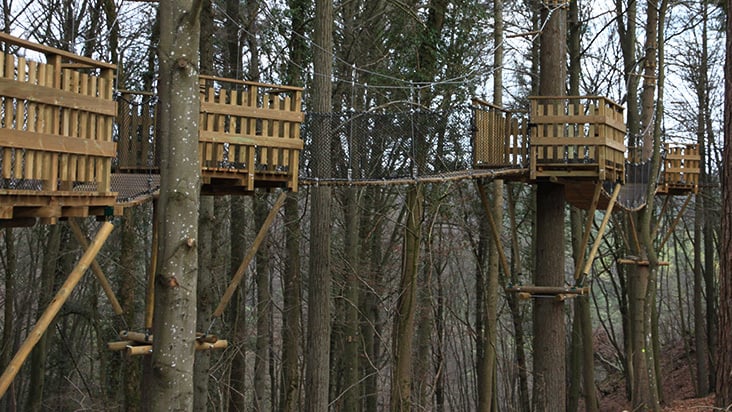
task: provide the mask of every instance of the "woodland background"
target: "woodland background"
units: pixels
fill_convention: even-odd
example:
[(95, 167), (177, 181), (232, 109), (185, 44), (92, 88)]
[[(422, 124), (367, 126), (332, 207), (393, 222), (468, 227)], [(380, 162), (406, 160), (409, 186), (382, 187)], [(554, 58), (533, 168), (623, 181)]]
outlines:
[[(198, 326), (230, 341), (228, 350), (197, 355), (195, 401), (197, 410), (344, 410), (545, 410), (538, 402), (539, 380), (532, 372), (532, 306), (502, 291), (507, 284), (531, 284), (534, 271), (535, 187), (518, 183), (487, 183), (514, 273), (499, 274), (497, 254), (473, 180), (418, 185), (306, 186), (292, 194), (223, 319), (211, 325), (209, 316), (273, 202), (275, 195), (201, 197), (199, 225)], [(316, 13), (316, 4), (305, 0), (272, 1), (204, 0), (201, 15), (201, 73), (305, 88), (302, 177), (363, 176), (368, 165), (382, 178), (414, 173), (430, 174), (471, 168), (468, 103), (473, 95), (517, 111), (527, 110), (527, 97), (538, 93), (540, 33), (557, 2), (432, 0), (315, 2), (332, 6), (331, 14)], [(615, 213), (590, 277), (592, 298), (565, 304), (567, 375), (550, 377), (566, 381), (566, 410), (608, 410), (640, 402), (652, 410), (681, 396), (703, 397), (714, 391), (718, 328), (724, 35), (726, 13), (721, 4), (707, 1), (571, 1), (568, 6), (569, 94), (603, 95), (626, 105), (630, 140), (651, 134), (669, 143), (697, 143), (703, 152), (701, 186), (657, 257), (670, 265), (657, 267), (649, 280), (646, 342), (650, 363), (645, 372), (634, 369), (629, 274), (616, 260), (629, 254), (628, 215)], [(127, 210), (98, 259), (115, 286), (126, 314), (116, 318), (93, 276), (86, 276), (1, 402), (3, 410), (145, 410), (145, 360), (107, 351), (106, 346), (123, 329), (140, 330), (151, 247), (152, 206), (144, 204)], [(117, 89), (155, 90), (157, 79), (157, 3), (111, 0), (4, 0), (2, 6), (3, 30), (30, 40), (118, 64)], [(2, 229), (0, 254), (4, 283), (0, 285), (3, 313), (0, 365), (6, 364), (81, 252), (65, 222), (50, 226)], [(445, 115), (459, 125), (436, 141), (416, 143), (390, 158), (380, 149), (401, 138), (387, 133), (369, 135), (356, 150), (348, 140), (319, 138), (316, 125), (326, 120), (336, 125), (355, 113), (381, 114), (387, 119)], [(648, 204), (653, 223), (663, 235), (686, 199), (672, 197), (665, 209), (659, 200)], [(567, 209), (565, 225), (566, 280), (571, 283), (579, 211)], [(649, 78), (654, 83), (650, 109), (639, 106)], [(329, 396), (318, 405), (309, 399), (322, 390)], [(594, 347), (582, 343), (582, 332), (591, 336)], [(328, 76), (313, 68), (331, 65)], [(647, 74), (649, 58), (656, 73)]]

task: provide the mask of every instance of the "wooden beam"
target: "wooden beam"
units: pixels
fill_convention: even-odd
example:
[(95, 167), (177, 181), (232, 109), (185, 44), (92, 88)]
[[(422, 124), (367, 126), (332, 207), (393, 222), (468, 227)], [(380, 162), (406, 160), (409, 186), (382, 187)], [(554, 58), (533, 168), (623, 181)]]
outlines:
[[(106, 295), (116, 315), (122, 315), (124, 311), (117, 299), (115, 294), (102, 269), (98, 262), (94, 259), (91, 266), (92, 270)], [(68, 223), (74, 235), (84, 249), (89, 249), (89, 243), (86, 237), (82, 232), (81, 229), (74, 219), (69, 219)]]
[(57, 55), (72, 61), (85, 64), (94, 67), (116, 70), (116, 65), (99, 61), (63, 50), (47, 46), (42, 45), (1, 32), (0, 33), (0, 41), (15, 45), (29, 50), (33, 50), (48, 55)]
[(581, 242), (582, 248), (579, 258), (576, 263), (574, 277), (576, 281), (580, 279), (582, 272), (581, 268), (584, 266), (585, 256), (585, 245), (588, 243), (590, 234), (594, 221), (594, 217), (597, 207), (602, 189), (602, 182), (597, 182), (593, 195), (593, 199), (586, 217), (585, 228)]
[(111, 351), (118, 351), (125, 350), (127, 346), (134, 345), (135, 343), (134, 341), (128, 340), (123, 340), (125, 341), (121, 341), (111, 342), (107, 343), (107, 349)]
[(616, 185), (610, 200), (602, 222), (594, 241), (592, 248), (588, 257), (582, 274), (586, 276), (589, 274), (596, 254), (599, 248), (605, 230), (607, 226), (622, 185), (616, 183)]
[(75, 137), (62, 136), (54, 134), (34, 132), (2, 128), (0, 128), (0, 146), (21, 149), (35, 150), (47, 152), (73, 154), (112, 158), (116, 156), (116, 143)]
[(233, 278), (223, 296), (219, 304), (213, 313), (212, 318), (220, 317), (223, 313), (225, 309), (242, 279), (249, 264), (254, 257), (258, 249), (269, 229), (273, 223), (278, 211), (284, 203), (288, 193), (283, 190), (280, 194), (265, 220), (247, 254), (242, 261)]
[[(195, 342), (194, 346), (196, 351), (203, 351), (219, 349), (224, 349), (228, 347), (228, 340), (219, 340), (214, 343), (212, 343), (193, 341)], [(153, 349), (153, 345), (129, 345), (125, 348), (127, 354), (131, 356), (147, 355), (152, 354)]]
[(0, 397), (4, 396), (8, 388), (19, 371), (23, 363), (66, 301), (75, 287), (79, 282), (93, 260), (114, 228), (113, 224), (109, 222), (105, 222), (100, 228), (90, 246), (85, 252), (73, 270), (64, 283), (59, 289), (55, 296), (36, 323), (21, 346), (0, 377)]
[(84, 95), (70, 91), (62, 90), (46, 86), (41, 86), (5, 78), (0, 78), (0, 89), (3, 96), (11, 97), (30, 102), (78, 110), (112, 117), (117, 115), (116, 110), (116, 102), (113, 100), (108, 100), (98, 97)]
[(560, 287), (550, 286), (539, 286), (528, 285), (524, 286), (510, 286), (505, 288), (505, 292), (522, 293), (545, 295), (571, 294), (578, 295), (586, 295), (590, 292), (588, 287), (566, 287), (558, 286)]
[(687, 196), (685, 201), (674, 220), (668, 229), (658, 248), (659, 251), (662, 250), (666, 243), (670, 237), (681, 218), (687, 207), (690, 202), (691, 198), (694, 193), (690, 192)]
[[(617, 260), (617, 263), (622, 264), (629, 264), (641, 266), (650, 266), (650, 262), (649, 260), (645, 260), (630, 258), (622, 258)], [(660, 261), (656, 263), (659, 266), (669, 266), (669, 262), (664, 261)]]
[(155, 280), (158, 251), (159, 234), (158, 225), (158, 200), (157, 197), (153, 199), (153, 208), (152, 225), (151, 258), (147, 273), (147, 278), (145, 302), (145, 318), (144, 325), (147, 330), (152, 330), (153, 324), (154, 307), (155, 287)]

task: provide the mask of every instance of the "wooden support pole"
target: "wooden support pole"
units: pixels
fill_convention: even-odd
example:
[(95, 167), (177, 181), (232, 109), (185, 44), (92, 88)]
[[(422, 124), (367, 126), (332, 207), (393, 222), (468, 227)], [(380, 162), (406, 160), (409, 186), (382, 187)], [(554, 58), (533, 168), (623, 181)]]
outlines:
[[(635, 258), (622, 258), (617, 260), (617, 263), (622, 264), (632, 265), (645, 266), (650, 266), (650, 261), (648, 260), (642, 260)], [(658, 263), (657, 261), (657, 266), (669, 266), (669, 262), (663, 261), (659, 261)]]
[(159, 239), (158, 228), (158, 200), (154, 198), (152, 203), (153, 205), (152, 227), (151, 256), (150, 264), (148, 269), (145, 302), (145, 318), (144, 325), (147, 330), (152, 330), (153, 324), (154, 307), (155, 285), (155, 280), (158, 250), (158, 243)]
[(130, 340), (126, 340), (122, 341), (108, 342), (107, 345), (108, 350), (113, 351), (118, 351), (125, 350), (127, 346), (136, 344), (134, 343), (136, 342)]
[(580, 243), (583, 247), (582, 251), (576, 262), (574, 276), (575, 280), (579, 280), (582, 274), (581, 268), (584, 266), (585, 258), (585, 250), (584, 246), (588, 243), (592, 227), (594, 222), (594, 218), (602, 188), (602, 183), (598, 182), (595, 187), (592, 203), (586, 217), (585, 228), (582, 239)]
[(0, 398), (5, 394), (12, 381), (19, 371), (23, 363), (46, 330), (86, 271), (93, 260), (114, 228), (113, 224), (109, 222), (105, 222), (98, 231), (94, 239), (62, 286), (59, 289), (54, 298), (38, 320), (32, 329), (14, 357), (10, 362), (0, 378)]
[(499, 255), (499, 259), (505, 276), (510, 276), (511, 274), (510, 267), (504, 251), (503, 249), (499, 231), (493, 215), (492, 209), (481, 180), (475, 182), (476, 183), (483, 207), (486, 213), (497, 250)]
[(575, 295), (585, 295), (589, 293), (589, 287), (574, 287), (552, 286), (538, 286), (528, 285), (526, 286), (512, 286), (505, 289), (508, 292), (514, 292), (519, 294), (519, 295), (527, 293), (531, 295), (535, 294), (542, 295), (556, 295), (560, 294)]
[(601, 224), (589, 255), (585, 263), (585, 266), (582, 272), (582, 275), (587, 276), (591, 269), (594, 258), (599, 248), (605, 230), (607, 226), (622, 185), (620, 184), (616, 184)]
[(687, 197), (679, 212), (670, 226), (665, 235), (658, 248), (659, 251), (662, 250), (666, 243), (670, 237), (681, 218), (687, 207), (690, 202), (691, 198), (694, 193), (690, 192)]
[(153, 343), (153, 336), (150, 334), (138, 332), (128, 331), (122, 331), (118, 333), (120, 337), (127, 340), (140, 343)]
[[(213, 343), (201, 342), (195, 341), (195, 351), (205, 351), (219, 349), (224, 349), (228, 347), (228, 340), (218, 340)], [(152, 354), (153, 345), (128, 345), (125, 349), (127, 354), (131, 356), (146, 355)]]
[(284, 203), (287, 193), (283, 190), (280, 194), (259, 231), (253, 243), (241, 263), (215, 311), (212, 313), (212, 318), (220, 317), (223, 313), (225, 309), (242, 279), (249, 264), (254, 257), (260, 245), (264, 239), (266, 234), (273, 223), (277, 213)]
[[(102, 269), (95, 258), (92, 262), (91, 267), (94, 274), (101, 286), (111, 305), (113, 310), (116, 315), (123, 315), (123, 310), (117, 299), (115, 294)], [(68, 222), (71, 229), (77, 239), (84, 249), (88, 249), (89, 245), (87, 238), (82, 232), (81, 229), (74, 219), (69, 219)]]

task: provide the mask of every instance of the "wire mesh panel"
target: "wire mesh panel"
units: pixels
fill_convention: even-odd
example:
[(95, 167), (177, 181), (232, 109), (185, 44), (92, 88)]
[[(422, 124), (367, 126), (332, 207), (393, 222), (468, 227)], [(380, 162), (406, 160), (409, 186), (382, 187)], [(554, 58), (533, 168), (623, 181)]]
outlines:
[(574, 97), (531, 97), (530, 121), (531, 125), (531, 179), (550, 177), (585, 178), (623, 182), (624, 176), (625, 152), (625, 126), (622, 107), (603, 97), (572, 96)]
[[(471, 111), (465, 106), (451, 111), (409, 111), (384, 113), (364, 112), (308, 113), (303, 124), (303, 136), (306, 144), (301, 173), (306, 178), (313, 178), (312, 161), (314, 151), (327, 150), (332, 160), (332, 167), (327, 176), (319, 176), (318, 179), (362, 180), (412, 178), (469, 169), (472, 161), (470, 137), (471, 125)], [(327, 132), (331, 143), (331, 148), (313, 147), (313, 134)]]

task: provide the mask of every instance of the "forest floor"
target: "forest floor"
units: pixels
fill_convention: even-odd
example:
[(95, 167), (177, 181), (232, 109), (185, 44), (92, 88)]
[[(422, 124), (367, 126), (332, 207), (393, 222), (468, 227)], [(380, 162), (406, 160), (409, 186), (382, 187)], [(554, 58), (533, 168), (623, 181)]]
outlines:
[[(661, 367), (663, 375), (663, 396), (662, 411), (667, 412), (700, 412), (718, 410), (713, 408), (714, 402), (714, 394), (701, 398), (695, 398), (694, 383), (692, 378), (694, 358), (694, 353), (680, 341), (678, 345), (671, 345), (661, 351)], [(625, 385), (623, 377), (619, 371), (605, 367), (606, 377), (598, 384), (599, 394), (600, 411), (612, 412), (631, 411), (630, 404), (626, 398)], [(613, 359), (614, 350), (604, 334), (595, 334), (596, 353), (604, 359)]]

